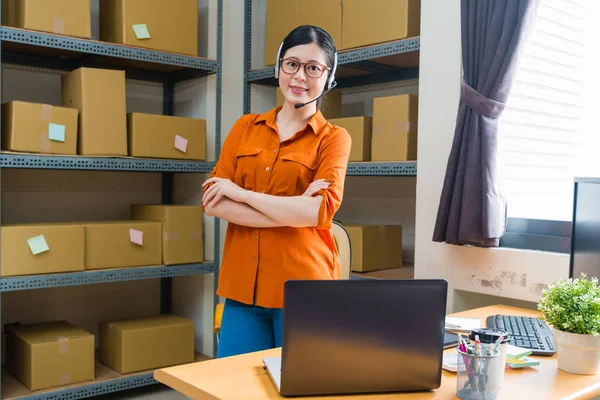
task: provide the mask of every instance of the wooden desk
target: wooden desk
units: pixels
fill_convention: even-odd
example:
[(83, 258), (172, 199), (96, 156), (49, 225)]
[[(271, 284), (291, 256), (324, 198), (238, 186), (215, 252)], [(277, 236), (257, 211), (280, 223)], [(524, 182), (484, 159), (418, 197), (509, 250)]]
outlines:
[[(260, 400), (285, 398), (279, 395), (263, 366), (263, 357), (280, 356), (282, 350), (278, 348), (259, 352), (162, 369), (155, 372), (155, 379), (195, 400), (212, 399), (255, 399)], [(541, 361), (540, 366), (513, 370), (507, 367), (503, 386), (500, 391), (499, 399), (589, 399), (600, 394), (600, 376), (584, 376), (565, 373), (557, 369), (557, 360), (556, 355), (552, 357), (534, 357)], [(456, 398), (456, 374), (444, 370), (440, 388), (433, 391), (417, 393), (396, 393), (392, 394), (310, 397), (311, 400), (324, 399), (330, 400), (339, 399), (445, 399)], [(500, 313), (512, 315), (539, 316), (537, 312), (518, 308), (503, 306), (491, 306), (454, 314), (455, 316), (478, 317), (484, 325), (486, 316)], [(453, 348), (445, 351), (455, 351)]]

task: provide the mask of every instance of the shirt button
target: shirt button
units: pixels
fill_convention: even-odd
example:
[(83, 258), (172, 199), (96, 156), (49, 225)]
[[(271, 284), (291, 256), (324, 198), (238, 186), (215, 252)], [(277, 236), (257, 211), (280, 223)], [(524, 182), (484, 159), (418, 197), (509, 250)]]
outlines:
[(270, 171), (270, 167), (266, 167), (266, 170), (267, 172)]
[(274, 149), (274, 152), (277, 152), (278, 150), (279, 149)]
[(258, 263), (255, 261), (253, 261), (253, 265), (256, 265)]
[(258, 237), (256, 236), (254, 236), (254, 240), (258, 240)]
[(264, 194), (264, 190), (261, 190), (260, 193)]

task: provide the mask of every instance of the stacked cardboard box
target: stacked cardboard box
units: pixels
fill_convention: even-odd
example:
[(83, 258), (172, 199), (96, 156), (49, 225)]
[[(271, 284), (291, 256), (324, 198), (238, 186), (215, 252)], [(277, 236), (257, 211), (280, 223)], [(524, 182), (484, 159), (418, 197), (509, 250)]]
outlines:
[(176, 7), (172, 3), (162, 0), (103, 0), (100, 4), (100, 39), (104, 41), (195, 56), (198, 54), (198, 0), (176, 0)]
[(370, 161), (371, 157), (372, 124), (372, 117), (360, 116), (358, 117), (350, 117), (333, 119), (329, 119), (330, 123), (341, 127), (347, 130), (351, 137), (352, 141), (352, 145), (349, 160), (351, 162), (357, 162)]
[(289, 32), (298, 26), (306, 24), (319, 26), (325, 30), (331, 35), (338, 50), (349, 49), (417, 36), (420, 34), (420, 0), (300, 0), (292, 2), (277, 0), (268, 0), (266, 14), (265, 65), (274, 65), (279, 46)]
[(7, 26), (70, 36), (85, 38), (91, 38), (91, 0), (2, 0), (2, 24)]
[(352, 245), (352, 270), (358, 272), (364, 272), (402, 267), (402, 226), (380, 225), (348, 224), (342, 224), (349, 234)]
[(141, 371), (193, 362), (195, 354), (194, 349), (194, 325), (192, 321), (173, 315), (160, 315), (162, 316), (126, 320), (102, 322), (100, 326), (99, 345), (100, 362), (114, 369), (122, 374)]
[(418, 97), (415, 95), (404, 94), (393, 96), (374, 98), (373, 109), (372, 150), (372, 161), (413, 161), (417, 159), (417, 133), (418, 111)]
[(76, 327), (64, 320), (34, 324), (6, 326), (6, 365), (9, 372), (28, 388), (32, 391), (71, 384), (95, 379), (94, 342), (94, 335)]

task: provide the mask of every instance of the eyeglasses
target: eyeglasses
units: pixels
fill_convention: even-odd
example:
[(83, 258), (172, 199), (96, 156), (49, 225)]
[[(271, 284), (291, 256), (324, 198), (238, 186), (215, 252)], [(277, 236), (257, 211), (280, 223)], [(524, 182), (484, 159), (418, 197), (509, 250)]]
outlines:
[(314, 61), (311, 61), (307, 63), (303, 63), (295, 59), (291, 58), (281, 59), (281, 68), (284, 73), (289, 74), (296, 74), (300, 67), (303, 66), (306, 75), (311, 78), (320, 78), (326, 70), (331, 70), (327, 66)]

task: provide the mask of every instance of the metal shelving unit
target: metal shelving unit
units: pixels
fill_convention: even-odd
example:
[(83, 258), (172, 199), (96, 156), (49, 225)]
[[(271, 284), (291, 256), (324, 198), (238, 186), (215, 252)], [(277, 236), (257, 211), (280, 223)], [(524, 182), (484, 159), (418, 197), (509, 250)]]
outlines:
[[(365, 47), (338, 52), (338, 68), (336, 74), (337, 85), (338, 90), (418, 78), (419, 72), (419, 61), (420, 37), (414, 37)], [(244, 114), (250, 113), (251, 105), (251, 85), (255, 84), (271, 86), (277, 86), (278, 82), (274, 77), (274, 66), (255, 69), (251, 69), (252, 41), (252, 0), (245, 0), (244, 7), (244, 77), (243, 110)], [(415, 160), (407, 162), (353, 162), (349, 164), (347, 175), (375, 176), (416, 176), (417, 168)]]
[[(216, 60), (157, 51), (116, 44), (6, 27), (0, 27), (1, 52), (0, 62), (44, 69), (68, 71), (81, 67), (91, 67), (126, 70), (126, 78), (161, 83), (163, 87), (163, 114), (173, 115), (174, 83), (209, 75), (216, 75), (215, 160), (219, 157), (221, 141), (221, 112), (223, 0), (217, 0), (217, 11)], [(142, 267), (0, 278), (0, 306), (2, 292), (17, 291), (146, 279), (161, 279), (161, 313), (171, 312), (171, 277), (199, 274), (213, 274), (216, 287), (218, 281), (220, 248), (220, 222), (215, 218), (214, 231), (214, 260), (196, 264)], [(208, 173), (215, 165), (214, 161), (201, 162), (181, 160), (144, 159), (125, 157), (93, 157), (21, 154), (2, 151), (0, 155), (0, 168), (136, 171), (157, 172), (162, 173), (162, 200), (164, 204), (172, 204), (173, 173)], [(94, 381), (32, 393), (21, 388), (5, 395), (9, 398), (59, 400), (74, 400), (154, 384), (153, 371), (121, 375), (96, 363), (97, 377)], [(1, 386), (14, 387), (16, 379), (3, 370), (1, 380)], [(216, 355), (217, 341), (213, 336), (214, 350)], [(218, 304), (218, 296), (214, 292), (214, 303)]]

